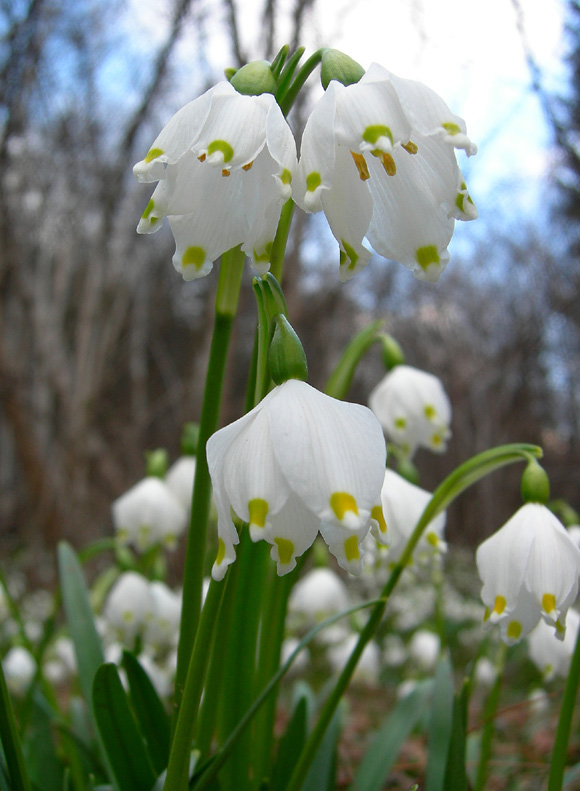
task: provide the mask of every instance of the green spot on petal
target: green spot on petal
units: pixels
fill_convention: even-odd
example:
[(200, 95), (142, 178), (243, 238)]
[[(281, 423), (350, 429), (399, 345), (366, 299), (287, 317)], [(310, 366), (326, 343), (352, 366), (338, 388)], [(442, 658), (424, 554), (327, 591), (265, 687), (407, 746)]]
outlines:
[(461, 192), (459, 192), (456, 197), (455, 203), (457, 208), (462, 212), (464, 212), (464, 206), (465, 194)]
[(185, 267), (190, 266), (194, 266), (197, 271), (203, 266), (205, 259), (205, 251), (202, 247), (196, 246), (189, 246), (186, 250), (182, 258), (182, 265)]
[(425, 417), (430, 420), (434, 419), (436, 415), (436, 411), (434, 406), (427, 404), (429, 405), (425, 405), (424, 410)]
[(250, 524), (260, 528), (264, 528), (269, 508), (268, 504), (265, 500), (258, 498), (252, 500), (248, 502), (249, 518)]
[(356, 535), (353, 535), (344, 541), (344, 549), (346, 558), (349, 562), (361, 559), (360, 558), (360, 554), (357, 537)]
[(253, 251), (253, 257), (256, 262), (269, 262), (271, 258), (271, 254), (273, 243), (272, 241), (266, 244), (264, 250), (265, 251), (260, 254), (259, 255), (255, 249)]
[(216, 559), (216, 564), (219, 565), (221, 564), (225, 557), (225, 553), (226, 549), (223, 539), (219, 538), (218, 541), (218, 549)]
[(153, 199), (150, 199), (142, 215), (142, 219), (147, 219), (151, 213), (154, 207), (154, 203)]
[(319, 172), (314, 171), (307, 175), (306, 181), (307, 191), (313, 192), (320, 186), (321, 182), (321, 176)]
[(504, 596), (498, 595), (495, 599), (494, 605), (493, 612), (499, 615), (501, 615), (504, 610), (506, 605), (506, 600)]
[(544, 594), (542, 598), (542, 607), (544, 612), (548, 613), (552, 612), (555, 608), (556, 604), (556, 597), (552, 594)]
[(393, 145), (393, 137), (390, 128), (384, 125), (371, 125), (365, 129), (362, 135), (363, 140), (374, 145), (382, 137), (387, 137)]
[(282, 173), (280, 177), (280, 180), (285, 184), (291, 184), (292, 180), (292, 176), (291, 172), (287, 169), (285, 168)]
[(356, 267), (359, 257), (353, 247), (343, 240), (341, 240), (342, 248), (340, 252), (340, 266), (352, 270)]
[(291, 563), (294, 552), (294, 546), (293, 542), (285, 538), (275, 538), (274, 541), (278, 549), (279, 562), (283, 565), (287, 565)]
[(461, 133), (461, 129), (456, 123), (450, 122), (442, 123), (442, 127), (451, 135), (456, 135)]
[(372, 508), (371, 513), (371, 518), (377, 522), (381, 533), (385, 533), (387, 531), (387, 527), (382, 508), (380, 505), (377, 505)]
[(232, 160), (234, 154), (234, 150), (230, 144), (226, 141), (222, 140), (213, 140), (208, 146), (207, 152), (210, 156), (215, 153), (220, 152), (223, 156), (223, 162), (227, 163)]
[(426, 536), (426, 539), (429, 544), (434, 547), (438, 547), (439, 543), (439, 539), (437, 535), (433, 532), (429, 532)]
[(403, 430), (406, 428), (407, 424), (407, 420), (403, 417), (399, 417), (394, 420), (394, 424), (395, 428), (399, 430)]
[(522, 631), (522, 625), (517, 621), (511, 621), (508, 626), (506, 632), (506, 636), (511, 639), (517, 640), (520, 636)]
[(152, 148), (147, 154), (145, 158), (145, 163), (149, 163), (160, 156), (164, 153), (162, 149), (156, 148)]
[(422, 269), (425, 270), (433, 263), (440, 264), (440, 257), (436, 245), (430, 245), (417, 249), (416, 254), (417, 261)]
[(334, 492), (330, 498), (330, 505), (334, 513), (339, 520), (343, 520), (345, 514), (349, 511), (358, 516), (358, 508), (355, 498), (351, 494), (344, 492)]

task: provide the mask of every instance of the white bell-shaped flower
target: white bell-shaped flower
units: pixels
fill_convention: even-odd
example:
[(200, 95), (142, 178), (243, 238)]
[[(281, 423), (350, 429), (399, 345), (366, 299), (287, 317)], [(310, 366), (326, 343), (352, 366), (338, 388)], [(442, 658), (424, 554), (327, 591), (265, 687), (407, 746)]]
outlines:
[(167, 472), (165, 477), (165, 481), (171, 492), (181, 505), (185, 512), (190, 513), (196, 465), (196, 456), (185, 455), (177, 459)]
[[(352, 682), (374, 686), (379, 683), (381, 655), (379, 647), (374, 641), (370, 641), (364, 648), (352, 676)], [(333, 672), (341, 672), (358, 642), (358, 635), (353, 633), (343, 642), (329, 648), (327, 656)]]
[(215, 260), (224, 252), (240, 244), (258, 272), (263, 273), (269, 269), (270, 253), (283, 203), (292, 196), (291, 182), (296, 166), (296, 150), (293, 135), (274, 97), (267, 93), (256, 96), (241, 95), (227, 82), (220, 82), (200, 97), (189, 103), (175, 114), (158, 136), (144, 159), (135, 165), (134, 172), (140, 182), (159, 182), (144, 212), (137, 229), (140, 234), (157, 231), (164, 216), (168, 217), (177, 244), (173, 264), (187, 281), (209, 274)]
[(137, 572), (128, 571), (121, 574), (109, 592), (104, 607), (103, 612), (109, 632), (111, 632), (126, 645), (131, 646), (138, 635), (142, 634), (146, 624), (152, 615), (153, 604), (148, 580)]
[(141, 552), (155, 544), (162, 544), (169, 548), (174, 548), (187, 523), (187, 513), (175, 497), (166, 483), (159, 478), (149, 475), (118, 498), (112, 505), (112, 517), (117, 539), (122, 544), (132, 544)]
[(483, 583), (481, 596), (486, 609), (484, 619), (487, 625), (499, 624), (503, 641), (509, 644), (515, 643), (531, 631), (541, 617), (552, 626), (560, 640), (564, 637), (567, 611), (577, 596), (580, 571), (580, 552), (566, 530), (552, 512), (541, 503), (525, 503), (504, 526), (479, 546), (476, 553), (477, 568)]
[[(431, 493), (411, 483), (392, 470), (386, 468), (381, 495), (383, 513), (387, 527), (386, 540), (389, 549), (387, 558), (390, 563), (396, 563), (401, 556), (418, 521), (431, 498)], [(442, 512), (435, 517), (424, 531), (413, 553), (414, 560), (421, 563), (428, 562), (447, 550), (447, 545), (443, 538), (446, 519), (446, 513)]]
[(151, 607), (149, 615), (146, 620), (144, 639), (147, 646), (152, 648), (155, 652), (170, 648), (177, 644), (181, 614), (182, 602), (181, 592), (173, 592), (164, 582), (154, 581), (149, 584), (149, 591), (151, 599)]
[(398, 446), (409, 456), (413, 455), (419, 445), (436, 452), (446, 451), (446, 443), (450, 436), (451, 404), (441, 382), (436, 376), (407, 365), (396, 365), (373, 390), (369, 397), (369, 405), (379, 420), (389, 440)]
[(302, 381), (290, 379), (272, 390), (250, 413), (213, 435), (207, 443), (207, 456), (218, 514), (218, 553), (212, 572), (215, 579), (222, 579), (227, 566), (235, 559), (234, 545), (239, 541), (230, 510), (247, 523), (253, 540), (264, 539), (272, 545), (271, 556), (277, 562), (279, 575), (295, 568), (297, 557), (309, 548), (320, 529), (341, 566), (353, 573), (361, 571), (361, 541), (371, 525), (381, 520), (380, 491), (387, 453), (380, 425), (370, 410), (360, 405), (342, 402), (320, 393)]
[(332, 231), (340, 246), (340, 278), (347, 281), (369, 261), (371, 253), (362, 243), (365, 236), (379, 255), (401, 262), (411, 269), (417, 278), (437, 282), (449, 259), (447, 247), (452, 236), (455, 219), (469, 220), (478, 216), (455, 158), (455, 148), (462, 148), (470, 155), (477, 151), (467, 136), (464, 121), (451, 112), (443, 100), (424, 84), (397, 77), (379, 65), (373, 63), (359, 82), (346, 86), (333, 80), (311, 114), (304, 130), (295, 199), (308, 212), (324, 211)]
[(35, 659), (27, 649), (21, 646), (13, 646), (7, 652), (2, 661), (3, 670), (7, 685), (10, 691), (15, 695), (20, 697), (24, 695), (28, 689), (36, 673), (37, 667)]
[(288, 604), (289, 618), (310, 625), (320, 622), (334, 614), (344, 611), (351, 605), (351, 601), (348, 590), (343, 580), (331, 568), (319, 567), (310, 570), (296, 583), (292, 590)]
[(440, 654), (441, 648), (441, 644), (439, 636), (429, 630), (421, 629), (414, 633), (408, 645), (409, 655), (412, 660), (425, 672), (430, 671), (434, 669)]
[(566, 633), (563, 640), (558, 640), (554, 637), (553, 630), (545, 621), (540, 620), (528, 636), (529, 656), (548, 682), (556, 677), (567, 678), (580, 626), (580, 615), (575, 609), (569, 609), (566, 620)]

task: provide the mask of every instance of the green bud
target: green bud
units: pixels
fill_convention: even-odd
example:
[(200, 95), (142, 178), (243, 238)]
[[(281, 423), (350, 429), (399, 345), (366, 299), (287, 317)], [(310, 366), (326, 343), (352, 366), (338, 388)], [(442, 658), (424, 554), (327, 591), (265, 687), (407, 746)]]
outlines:
[(163, 448), (160, 448), (153, 451), (145, 451), (146, 467), (146, 476), (164, 478), (168, 468), (169, 462), (167, 450)]
[(322, 56), (321, 67), (321, 81), (324, 89), (326, 90), (331, 80), (336, 80), (346, 86), (348, 86), (356, 83), (361, 79), (365, 72), (363, 67), (347, 55), (338, 50), (328, 48)]
[(286, 317), (282, 314), (278, 314), (273, 320), (275, 328), (270, 346), (268, 359), (271, 378), (278, 385), (290, 379), (297, 379), (305, 382), (308, 374), (306, 357), (301, 342)]
[(195, 456), (196, 453), (199, 435), (199, 425), (193, 422), (189, 422), (184, 425), (180, 443), (181, 453), (186, 456)]
[(224, 74), (228, 82), (231, 82), (232, 79), (238, 70), (238, 69), (233, 67), (229, 67), (224, 70)]
[(240, 94), (249, 95), (259, 95), (265, 93), (275, 94), (277, 87), (275, 78), (272, 72), (268, 61), (254, 61), (245, 65), (241, 68), (231, 77), (230, 82), (233, 86)]
[(381, 334), (380, 338), (382, 349), (383, 361), (386, 369), (389, 371), (398, 365), (401, 365), (405, 363), (405, 358), (401, 347), (393, 337), (387, 334)]
[(522, 476), (521, 485), (521, 493), (524, 503), (539, 503), (544, 505), (548, 502), (550, 493), (550, 485), (548, 475), (535, 459), (530, 459)]

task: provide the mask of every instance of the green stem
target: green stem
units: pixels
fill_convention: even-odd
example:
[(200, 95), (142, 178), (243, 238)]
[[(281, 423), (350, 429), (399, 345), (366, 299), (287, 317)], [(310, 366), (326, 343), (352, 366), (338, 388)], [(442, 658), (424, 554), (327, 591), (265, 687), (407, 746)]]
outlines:
[(567, 679), (561, 706), (559, 719), (555, 738), (548, 783), (548, 791), (562, 791), (567, 751), (573, 715), (580, 679), (580, 631), (579, 631)]
[(211, 653), (215, 624), (218, 620), (225, 584), (212, 580), (208, 590), (185, 682), (184, 691), (172, 741), (170, 755), (164, 787), (167, 791), (183, 791), (187, 788), (189, 759), (197, 712), (201, 698), (209, 657)]
[(206, 443), (218, 426), (227, 355), (233, 322), (236, 314), (245, 256), (238, 247), (223, 255), (221, 260), (216, 299), (216, 307), (213, 332), (199, 430), (197, 459), (183, 581), (183, 606), (181, 620), (175, 688), (175, 717), (178, 712), (200, 617), (208, 521), (211, 493), (211, 484), (205, 451)]
[(293, 82), (286, 91), (276, 97), (279, 105), (284, 115), (287, 116), (294, 102), (307, 79), (321, 61), (326, 48), (322, 48), (313, 53), (299, 70)]
[(362, 358), (373, 344), (381, 339), (381, 332), (383, 323), (380, 319), (369, 325), (354, 337), (344, 351), (328, 379), (325, 389), (326, 394), (338, 399), (344, 399), (348, 393), (355, 370)]
[(282, 283), (283, 269), (286, 249), (295, 203), (290, 199), (283, 205), (270, 257), (270, 271), (279, 283)]
[(381, 601), (374, 608), (367, 623), (361, 632), (359, 639), (320, 713), (319, 718), (309, 737), (297, 763), (285, 791), (299, 791), (339, 703), (349, 683), (358, 661), (365, 647), (374, 635), (382, 619), (387, 602), (403, 571), (411, 562), (413, 551), (427, 526), (437, 514), (443, 510), (465, 489), (489, 473), (506, 465), (517, 461), (528, 460), (530, 455), (541, 458), (542, 450), (536, 446), (525, 444), (512, 444), (498, 447), (477, 455), (463, 464), (447, 477), (436, 490), (420, 518), (399, 560), (395, 566), (381, 593)]
[(474, 791), (484, 791), (487, 781), (489, 760), (491, 755), (491, 748), (495, 732), (495, 717), (497, 712), (503, 677), (507, 649), (504, 643), (500, 643), (496, 665), (496, 678), (485, 705), (483, 713), (484, 723), (480, 746), (480, 753), (475, 783), (474, 787)]

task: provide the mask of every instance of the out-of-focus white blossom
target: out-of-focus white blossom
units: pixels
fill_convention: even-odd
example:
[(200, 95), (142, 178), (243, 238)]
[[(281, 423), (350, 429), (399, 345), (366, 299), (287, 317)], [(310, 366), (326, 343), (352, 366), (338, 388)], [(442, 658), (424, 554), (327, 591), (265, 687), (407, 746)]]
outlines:
[(175, 646), (178, 640), (182, 601), (181, 594), (173, 591), (161, 581), (152, 581), (149, 586), (149, 592), (151, 599), (151, 609), (145, 623), (144, 640), (146, 645), (158, 651)]
[(28, 689), (36, 673), (37, 667), (35, 660), (29, 651), (25, 648), (21, 646), (13, 646), (8, 651), (2, 661), (3, 669), (8, 688), (15, 696), (23, 696)]
[(194, 480), (196, 465), (196, 456), (186, 455), (176, 460), (166, 473), (165, 481), (171, 492), (187, 514), (191, 509)]
[(332, 615), (347, 609), (351, 604), (348, 590), (343, 580), (331, 569), (324, 567), (311, 569), (301, 578), (292, 589), (288, 605), (289, 613), (298, 616), (308, 624), (313, 624), (321, 621)]
[(118, 498), (112, 505), (112, 517), (117, 539), (121, 544), (133, 544), (140, 552), (155, 544), (161, 544), (169, 548), (174, 548), (187, 523), (187, 513), (173, 494), (166, 483), (157, 477), (149, 476), (142, 480)]
[[(353, 682), (371, 685), (377, 685), (379, 680), (380, 668), (380, 650), (377, 644), (373, 640), (365, 646), (359, 659), (352, 677)], [(345, 641), (330, 648), (327, 655), (332, 669), (336, 672), (340, 672), (346, 663), (358, 640), (358, 634), (351, 634)]]
[(379, 420), (389, 440), (411, 457), (420, 445), (436, 452), (446, 451), (446, 443), (450, 436), (451, 404), (441, 382), (436, 376), (407, 365), (397, 365), (382, 379), (369, 395), (369, 405)]
[(563, 640), (558, 640), (554, 635), (553, 628), (541, 619), (537, 625), (528, 636), (529, 656), (543, 675), (546, 681), (550, 681), (556, 677), (566, 678), (568, 674), (571, 660), (580, 626), (580, 614), (575, 610), (569, 609), (566, 620), (566, 633)]
[(409, 655), (418, 666), (424, 671), (428, 671), (433, 670), (437, 662), (441, 650), (440, 638), (432, 632), (424, 629), (420, 629), (414, 633), (408, 645)]
[(113, 633), (125, 645), (131, 648), (136, 637), (143, 632), (147, 622), (151, 616), (153, 604), (149, 583), (146, 578), (136, 572), (128, 571), (121, 574), (109, 592), (104, 607), (103, 613), (109, 628)]

